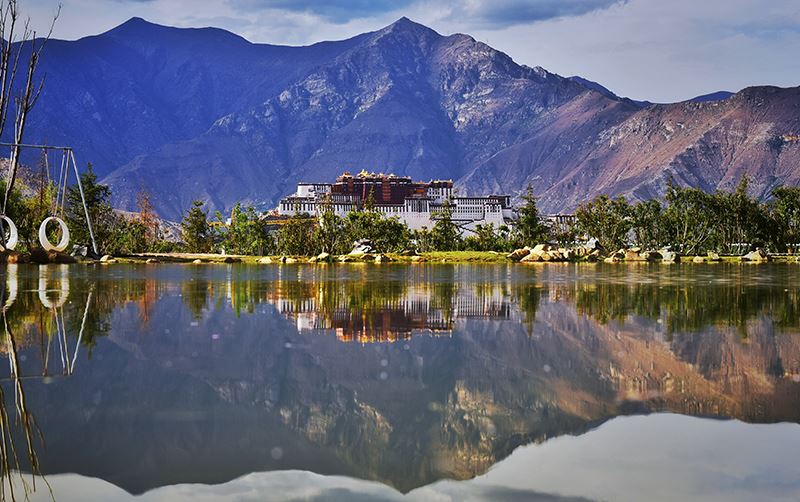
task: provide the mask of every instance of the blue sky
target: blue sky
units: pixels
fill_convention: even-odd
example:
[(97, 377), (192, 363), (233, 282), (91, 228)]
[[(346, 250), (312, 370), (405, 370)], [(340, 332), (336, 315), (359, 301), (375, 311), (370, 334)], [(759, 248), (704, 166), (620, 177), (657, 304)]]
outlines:
[[(445, 34), (467, 33), (512, 56), (518, 63), (541, 67), (566, 76), (576, 74), (600, 82), (621, 95), (661, 102), (675, 101), (718, 90), (738, 90), (749, 85), (768, 84), (784, 86), (800, 86), (800, 0), (373, 0), (216, 0), (60, 0), (64, 7), (54, 34), (60, 38), (73, 39), (105, 31), (135, 15), (157, 23), (188, 27), (215, 26), (233, 31), (256, 43), (307, 44), (322, 40), (339, 39), (383, 27), (403, 15)], [(21, 0), (23, 8), (41, 30), (59, 0)]]

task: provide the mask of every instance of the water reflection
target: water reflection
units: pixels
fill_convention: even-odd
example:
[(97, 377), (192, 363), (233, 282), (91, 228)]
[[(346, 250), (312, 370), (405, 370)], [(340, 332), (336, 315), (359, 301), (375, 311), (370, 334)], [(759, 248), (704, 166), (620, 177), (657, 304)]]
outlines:
[(221, 483), (251, 472), (298, 470), (376, 480), (404, 492), (444, 479), (462, 480), (481, 475), (520, 446), (567, 434), (580, 434), (615, 416), (660, 411), (768, 422), (800, 422), (800, 324), (797, 317), (799, 273), (792, 265), (763, 266), (631, 267), (402, 266), (280, 267), (218, 266), (8, 267), (4, 308), (12, 363), (3, 389), (25, 389), (25, 410), (34, 410), (48, 447), (40, 462), (43, 473), (73, 472), (101, 478), (134, 493), (178, 483)]

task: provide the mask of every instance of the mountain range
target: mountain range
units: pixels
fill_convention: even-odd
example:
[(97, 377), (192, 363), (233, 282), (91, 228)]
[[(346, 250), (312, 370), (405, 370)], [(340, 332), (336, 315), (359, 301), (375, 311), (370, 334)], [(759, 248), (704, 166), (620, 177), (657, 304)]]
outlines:
[(343, 171), (382, 171), (424, 179), (454, 179), (462, 194), (522, 193), (530, 183), (544, 212), (570, 212), (581, 202), (603, 193), (639, 200), (662, 196), (668, 180), (706, 190), (730, 188), (747, 174), (755, 195), (766, 198), (777, 184), (800, 184), (800, 88), (752, 87), (733, 94), (722, 92), (675, 104), (658, 104), (621, 98), (601, 85), (579, 77), (565, 77), (515, 63), (510, 57), (464, 34), (444, 36), (405, 17), (380, 30), (344, 40), (297, 47), (256, 44), (216, 28), (182, 29), (156, 25), (136, 17), (105, 33), (75, 41), (50, 40), (40, 66), (46, 84), (30, 120), (26, 141), (73, 145), (80, 163), (91, 162), (103, 181), (112, 187), (116, 207), (134, 210), (138, 191), (147, 189), (160, 216), (178, 220), (194, 199), (203, 199), (211, 210), (228, 211), (239, 201), (269, 210), (300, 181), (331, 181)]

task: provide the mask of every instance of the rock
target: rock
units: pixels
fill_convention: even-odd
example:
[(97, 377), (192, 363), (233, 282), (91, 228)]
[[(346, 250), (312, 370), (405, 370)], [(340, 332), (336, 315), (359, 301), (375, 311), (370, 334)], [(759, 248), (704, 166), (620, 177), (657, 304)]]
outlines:
[(320, 254), (315, 257), (314, 257), (316, 262), (323, 262), (327, 263), (332, 261), (332, 258), (330, 254), (326, 252), (321, 252)]
[(639, 253), (640, 260), (651, 262), (660, 261), (662, 258), (661, 254), (655, 251), (647, 251)]
[(594, 238), (590, 238), (592, 239), (589, 239), (584, 247), (591, 251), (592, 250), (598, 250), (602, 251), (603, 250), (599, 243), (598, 239)]
[(619, 259), (617, 252), (608, 257), (603, 260), (606, 263), (617, 263), (621, 261), (620, 257)]
[(750, 252), (742, 257), (742, 261), (757, 262), (765, 262), (770, 261), (770, 258), (760, 247), (755, 250)]
[[(338, 258), (339, 262), (346, 263), (353, 262), (357, 261), (358, 258), (354, 255), (343, 255)], [(414, 257), (413, 258), (412, 256), (412, 262)]]
[(640, 261), (641, 259), (639, 254), (640, 248), (633, 248), (626, 250), (622, 253), (625, 261)]
[(147, 264), (151, 264), (158, 263), (158, 260), (157, 260), (153, 258), (149, 258), (144, 262)]
[(721, 258), (716, 252), (710, 251), (707, 254), (707, 261), (712, 262), (721, 262)]
[(273, 262), (272, 258), (268, 257), (263, 257), (259, 259), (258, 259), (257, 263), (262, 264), (268, 264), (273, 263)]
[(240, 263), (241, 261), (241, 259), (237, 258), (229, 257), (231, 256), (226, 256), (226, 257), (222, 259), (222, 263), (228, 264), (235, 263)]
[(359, 255), (373, 253), (378, 253), (369, 239), (359, 239), (353, 243), (353, 248), (349, 254), (354, 255)]
[(599, 252), (596, 254), (592, 253), (588, 254), (584, 257), (587, 262), (594, 263), (598, 261), (599, 259)]
[(415, 249), (408, 249), (401, 251), (400, 255), (405, 256), (417, 256), (418, 254), (417, 250)]
[(540, 253), (546, 252), (550, 250), (550, 246), (547, 244), (537, 244), (532, 250), (533, 253), (542, 254)]
[(658, 252), (660, 255), (663, 263), (675, 263), (679, 262), (679, 256), (675, 252), (665, 249)]
[[(202, 264), (203, 262), (202, 260), (198, 258), (198, 259), (193, 260), (192, 263), (195, 264)], [(102, 262), (102, 259), (101, 260)]]
[(530, 263), (543, 261), (543, 258), (542, 253), (535, 253), (531, 252), (520, 260), (520, 263)]
[(0, 252), (0, 261), (9, 264), (16, 264), (27, 263), (28, 261), (27, 257), (21, 253), (17, 251), (11, 250), (8, 250)]
[(383, 263), (393, 261), (390, 257), (383, 254), (377, 254), (374, 259), (375, 263)]
[(298, 260), (292, 257), (284, 257), (283, 262), (283, 263), (290, 264), (297, 263), (298, 261)]
[(411, 262), (416, 263), (420, 263), (425, 261), (424, 257), (416, 255), (411, 257)]
[(701, 256), (695, 256), (692, 261), (694, 262), (692, 263), (705, 263), (706, 259), (705, 257)]
[(526, 248), (521, 248), (513, 251), (505, 256), (509, 259), (513, 261), (519, 261), (526, 256), (530, 254), (530, 250)]
[(67, 264), (76, 263), (77, 260), (73, 257), (65, 253), (60, 252), (52, 250), (47, 253), (48, 255), (48, 262), (55, 264)]
[(103, 255), (100, 259), (100, 262), (108, 262), (108, 261), (113, 259), (113, 256), (106, 254), (107, 255)]

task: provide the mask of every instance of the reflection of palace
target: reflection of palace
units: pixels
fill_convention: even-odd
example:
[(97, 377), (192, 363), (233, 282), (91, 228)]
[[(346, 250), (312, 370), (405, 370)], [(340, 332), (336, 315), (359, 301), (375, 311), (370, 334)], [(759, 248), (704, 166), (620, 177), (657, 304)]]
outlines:
[[(450, 334), (457, 320), (473, 318), (488, 319), (509, 319), (511, 314), (508, 298), (497, 289), (488, 287), (479, 289), (449, 284), (447, 291), (439, 291), (429, 285), (412, 285), (392, 294), (383, 296), (376, 294), (363, 304), (354, 304), (352, 296), (341, 287), (331, 292), (329, 285), (320, 285), (307, 296), (301, 298), (286, 296), (277, 292), (268, 299), (282, 314), (295, 322), (298, 331), (324, 330), (334, 330), (338, 339), (343, 341), (374, 342), (390, 342), (407, 339), (416, 334)], [(370, 292), (370, 287), (362, 285), (363, 291)]]

